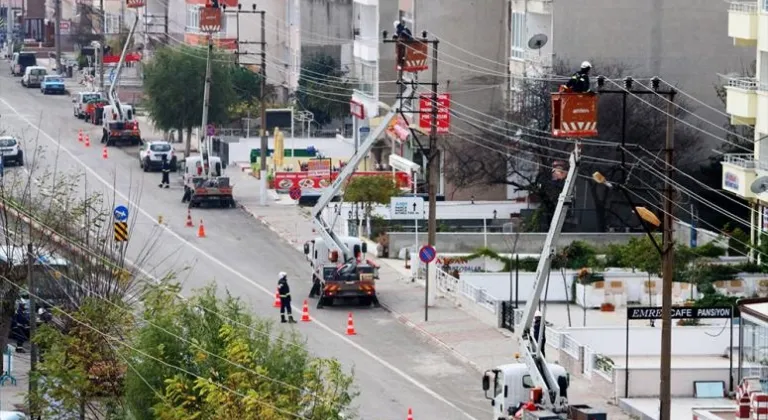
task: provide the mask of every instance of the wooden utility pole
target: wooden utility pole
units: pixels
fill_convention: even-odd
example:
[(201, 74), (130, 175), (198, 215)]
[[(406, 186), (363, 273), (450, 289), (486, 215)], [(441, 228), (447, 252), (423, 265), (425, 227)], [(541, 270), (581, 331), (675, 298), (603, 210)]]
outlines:
[(61, 56), (62, 52), (61, 41), (61, 0), (55, 0), (55, 38), (56, 70), (58, 74), (62, 74), (62, 63)]
[[(439, 177), (439, 152), (437, 148), (438, 100), (438, 47), (439, 41), (437, 39), (430, 41), (432, 52), (431, 108), (429, 146), (429, 152), (427, 164), (428, 182), (428, 198), (429, 202), (428, 217), (428, 245), (434, 247), (436, 240), (436, 200)], [(429, 276), (427, 270), (427, 277), (425, 284), (425, 322), (428, 321), (428, 309), (430, 301)], [(435, 290), (431, 291), (434, 295)]]
[(261, 132), (260, 171), (260, 181), (261, 185), (260, 192), (260, 204), (264, 207), (267, 203), (267, 191), (268, 187), (267, 178), (267, 163), (268, 141), (268, 136), (266, 116), (267, 99), (266, 90), (266, 43), (265, 20), (265, 11), (258, 11), (261, 15), (261, 62), (260, 69), (261, 81), (260, 86), (261, 102), (260, 106)]

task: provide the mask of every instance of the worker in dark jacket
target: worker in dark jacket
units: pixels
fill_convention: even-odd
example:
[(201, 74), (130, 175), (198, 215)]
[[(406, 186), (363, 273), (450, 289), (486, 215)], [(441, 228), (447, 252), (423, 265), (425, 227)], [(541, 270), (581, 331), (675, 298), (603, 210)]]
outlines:
[[(534, 335), (534, 339), (536, 340), (542, 356), (546, 357), (545, 352), (546, 341), (546, 337), (545, 332), (546, 326), (542, 318), (542, 314), (537, 310), (534, 316), (533, 331)], [(541, 337), (541, 341), (539, 343), (539, 337)]]
[(573, 74), (566, 84), (566, 90), (577, 93), (585, 93), (590, 91), (591, 87), (590, 85), (589, 74), (592, 67), (588, 61), (584, 61), (581, 65), (580, 70)]
[[(291, 300), (290, 289), (287, 280), (287, 274), (284, 272), (279, 273), (278, 290), (280, 301), (280, 305), (281, 323), (296, 323), (292, 316), (291, 304)], [(288, 316), (288, 320), (286, 320), (286, 311)]]
[(170, 164), (166, 156), (163, 154), (162, 161), (162, 180), (158, 187), (163, 188), (169, 188), (169, 178), (171, 169)]
[(30, 324), (30, 317), (26, 305), (23, 303), (19, 303), (16, 313), (12, 319), (11, 332), (11, 337), (17, 341), (16, 352), (21, 353), (25, 353), (23, 346), (29, 338)]

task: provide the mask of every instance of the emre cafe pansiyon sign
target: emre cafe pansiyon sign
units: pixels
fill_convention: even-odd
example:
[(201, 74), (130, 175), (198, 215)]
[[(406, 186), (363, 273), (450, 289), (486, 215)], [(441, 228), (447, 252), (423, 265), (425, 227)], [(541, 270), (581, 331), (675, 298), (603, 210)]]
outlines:
[[(733, 312), (732, 307), (672, 307), (671, 319), (715, 319), (730, 318)], [(639, 320), (662, 319), (662, 308), (658, 307), (631, 307), (627, 309), (627, 318), (630, 320)]]

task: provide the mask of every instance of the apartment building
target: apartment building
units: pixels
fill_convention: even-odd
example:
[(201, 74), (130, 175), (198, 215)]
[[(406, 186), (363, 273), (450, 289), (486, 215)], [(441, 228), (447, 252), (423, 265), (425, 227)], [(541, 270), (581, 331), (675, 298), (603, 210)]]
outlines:
[(752, 54), (756, 61), (756, 73), (754, 77), (747, 75), (737, 78), (731, 78), (726, 87), (727, 99), (726, 110), (731, 116), (732, 124), (754, 125), (755, 137), (753, 153), (737, 153), (726, 155), (722, 163), (722, 189), (749, 201), (753, 210), (750, 214), (751, 237), (754, 244), (762, 233), (768, 231), (768, 194), (760, 185), (765, 185), (765, 178), (768, 174), (768, 135), (768, 0), (731, 2), (728, 11), (728, 35), (732, 39), (736, 49), (742, 49)]
[[(382, 44), (382, 31), (394, 32), (393, 21), (402, 19), (416, 36), (424, 30), (440, 39), (438, 71), (439, 91), (451, 93), (451, 101), (486, 114), (498, 113), (502, 110), (507, 58), (505, 48), (507, 33), (505, 21), (507, 0), (486, 0), (482, 2), (470, 2), (458, 0), (354, 0), (354, 23), (353, 73), (358, 83), (352, 99), (363, 106), (366, 118), (361, 122), (364, 129), (373, 127), (379, 122), (376, 117), (384, 112), (379, 103), (392, 104), (397, 93), (394, 44)], [(439, 162), (441, 176), (438, 193), (449, 199), (508, 199), (505, 186), (485, 186), (481, 188), (457, 189), (444, 172), (452, 165), (450, 149), (441, 146)], [(381, 141), (374, 150), (374, 160), (386, 166), (391, 152), (425, 166), (425, 160), (412, 138), (401, 139), (388, 132), (388, 138)], [(440, 145), (463, 141), (459, 136), (467, 136), (478, 131), (461, 117), (451, 120), (452, 134), (441, 136)], [(418, 74), (421, 82), (431, 77), (431, 70)], [(418, 119), (418, 114), (412, 114), (409, 125)], [(473, 118), (483, 120), (484, 116), (470, 113)], [(469, 113), (466, 109), (457, 109), (458, 112)], [(482, 121), (473, 123), (483, 125)]]

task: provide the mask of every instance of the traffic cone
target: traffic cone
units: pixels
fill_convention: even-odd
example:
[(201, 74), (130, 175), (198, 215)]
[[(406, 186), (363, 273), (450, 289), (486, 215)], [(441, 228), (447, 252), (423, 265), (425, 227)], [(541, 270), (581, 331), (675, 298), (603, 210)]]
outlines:
[(188, 212), (186, 223), (186, 227), (194, 227), (193, 221), (191, 217), (191, 212), (189, 209)]
[(204, 227), (202, 219), (201, 218), (198, 232), (198, 237), (201, 238), (205, 238), (206, 236)]
[(164, 221), (164, 219), (162, 215), (158, 215), (158, 224), (162, 225)]
[(301, 321), (304, 322), (310, 322), (311, 320), (309, 315), (308, 302), (305, 298), (303, 305)]
[(279, 294), (279, 288), (276, 292), (275, 296), (275, 300), (273, 304), (273, 307), (277, 308), (281, 307), (280, 295)]
[(89, 135), (86, 134), (84, 138), (85, 138), (85, 147), (90, 147), (90, 142)]
[(102, 157), (104, 159), (108, 159), (108, 151), (106, 145), (104, 148), (103, 146)]
[(351, 311), (348, 316), (346, 335), (356, 335), (353, 319)]
[(82, 143), (84, 141), (82, 129), (79, 129), (78, 136), (78, 142)]
[(407, 419), (405, 420), (414, 420), (413, 417), (413, 413), (411, 408), (409, 408), (408, 411)]

